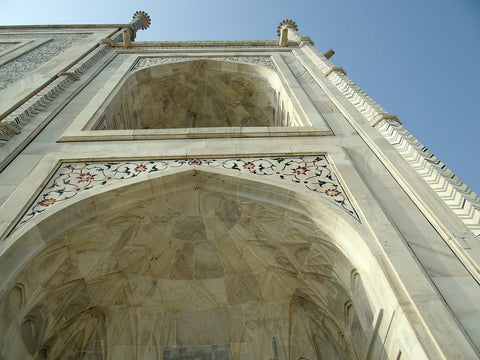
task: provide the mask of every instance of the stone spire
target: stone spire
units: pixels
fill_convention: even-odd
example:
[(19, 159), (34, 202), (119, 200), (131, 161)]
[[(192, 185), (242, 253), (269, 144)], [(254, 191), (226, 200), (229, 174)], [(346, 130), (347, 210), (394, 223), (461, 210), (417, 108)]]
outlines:
[(136, 31), (141, 30), (139, 29), (144, 30), (148, 28), (149, 27), (151, 23), (151, 19), (149, 15), (146, 12), (142, 11), (136, 11), (133, 16), (132, 22), (129, 24), (134, 27)]
[(289, 29), (290, 28), (296, 31), (298, 31), (298, 27), (294, 20), (288, 19), (286, 19), (279, 23), (279, 24), (277, 28), (277, 35), (280, 37), (282, 35), (282, 31), (285, 29)]
[(151, 22), (151, 18), (146, 12), (142, 11), (136, 11), (133, 16), (132, 21), (122, 29), (122, 33), (117, 40), (116, 36), (113, 40), (116, 41), (123, 41), (123, 45), (126, 49), (131, 47), (131, 43), (136, 37), (136, 32), (139, 30), (145, 30), (150, 26)]
[(279, 46), (287, 46), (288, 40), (288, 29), (291, 29), (295, 31), (299, 31), (298, 30), (297, 24), (293, 20), (289, 19), (286, 19), (279, 23), (279, 24), (277, 28), (277, 34), (280, 38), (279, 42)]

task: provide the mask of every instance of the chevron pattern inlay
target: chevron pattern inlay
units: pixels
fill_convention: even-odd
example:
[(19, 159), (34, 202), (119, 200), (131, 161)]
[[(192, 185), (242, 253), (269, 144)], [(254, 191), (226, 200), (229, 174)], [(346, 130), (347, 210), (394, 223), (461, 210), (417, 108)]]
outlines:
[(406, 160), (451, 209), (468, 227), (477, 237), (480, 237), (480, 197), (476, 194), (432, 153), (425, 147), (409, 132), (401, 125), (394, 121), (388, 120), (384, 120), (377, 127), (382, 134)]
[[(0, 121), (7, 123), (18, 130), (21, 129), (43, 110), (63, 91), (74, 82), (73, 78), (69, 76), (61, 76), (56, 79), (46, 87), (32, 97), (16, 110)], [(93, 53), (69, 70), (73, 74), (79, 78), (108, 52), (112, 48), (108, 45), (100, 45)], [(5, 127), (0, 127), (0, 148), (17, 133)]]
[[(409, 163), (425, 181), (478, 238), (480, 235), (480, 197), (475, 193), (411, 134), (405, 129), (397, 119), (386, 119), (376, 123), (379, 116), (388, 114), (385, 110), (348, 77), (340, 71), (331, 71), (327, 77), (336, 87), (360, 112), (371, 124), (377, 128), (380, 132)], [(305, 44), (301, 49), (325, 75), (335, 66), (311, 45)]]
[(328, 74), (327, 78), (338, 88), (341, 92), (362, 114), (373, 126), (376, 116), (383, 114), (388, 114), (388, 112), (384, 109), (347, 76), (341, 70), (337, 70), (337, 68), (317, 50), (312, 46), (307, 44), (302, 47), (303, 51), (310, 59), (325, 75)]

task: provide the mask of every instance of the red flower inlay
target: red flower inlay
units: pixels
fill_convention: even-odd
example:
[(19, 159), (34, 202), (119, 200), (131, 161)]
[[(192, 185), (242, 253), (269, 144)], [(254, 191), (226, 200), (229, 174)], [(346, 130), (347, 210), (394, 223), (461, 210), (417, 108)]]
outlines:
[(200, 165), (202, 162), (201, 161), (197, 159), (192, 159), (194, 160), (191, 160), (187, 163), (190, 165)]
[(84, 182), (88, 182), (94, 179), (96, 175), (89, 172), (87, 173), (81, 173), (80, 176), (77, 177), (79, 183)]
[(255, 168), (255, 164), (252, 162), (246, 162), (243, 166), (243, 168), (248, 169), (250, 170)]
[(46, 199), (41, 200), (43, 201), (38, 202), (38, 205), (44, 206), (46, 207), (50, 205), (53, 205), (56, 201), (57, 200), (53, 198), (50, 198)]
[(147, 170), (147, 169), (146, 165), (142, 164), (138, 165), (137, 165), (134, 170), (136, 172), (143, 172)]
[(298, 166), (296, 169), (292, 169), (293, 172), (298, 175), (306, 175), (306, 174), (309, 170), (305, 167)]
[(326, 195), (333, 197), (335, 197), (341, 194), (341, 192), (335, 189), (326, 189), (325, 192)]

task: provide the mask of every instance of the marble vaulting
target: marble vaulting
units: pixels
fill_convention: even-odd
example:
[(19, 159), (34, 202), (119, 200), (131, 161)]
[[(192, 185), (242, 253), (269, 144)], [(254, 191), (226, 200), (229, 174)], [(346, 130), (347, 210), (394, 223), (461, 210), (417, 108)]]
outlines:
[(136, 33), (149, 27), (151, 17), (140, 11), (125, 25), (26, 26), (0, 27), (0, 360), (19, 359), (302, 360), (359, 359), (480, 359), (480, 198), (410, 134), (396, 116), (388, 113), (347, 76), (345, 70), (329, 61), (332, 52), (320, 53), (290, 19), (279, 24), (277, 41), (135, 42)]

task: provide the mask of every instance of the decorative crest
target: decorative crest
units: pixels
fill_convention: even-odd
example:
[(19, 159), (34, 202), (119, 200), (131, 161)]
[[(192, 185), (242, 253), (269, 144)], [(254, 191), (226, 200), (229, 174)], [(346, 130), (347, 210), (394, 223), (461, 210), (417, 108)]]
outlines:
[(281, 31), (286, 28), (290, 28), (296, 31), (298, 31), (298, 29), (297, 25), (294, 20), (288, 19), (286, 19), (279, 23), (279, 24), (277, 28), (277, 35), (279, 36), (281, 35)]
[(150, 25), (151, 23), (151, 19), (149, 15), (146, 12), (142, 11), (136, 11), (133, 16), (133, 20), (135, 20), (139, 18), (142, 20), (142, 24), (141, 29), (143, 30), (147, 29)]

